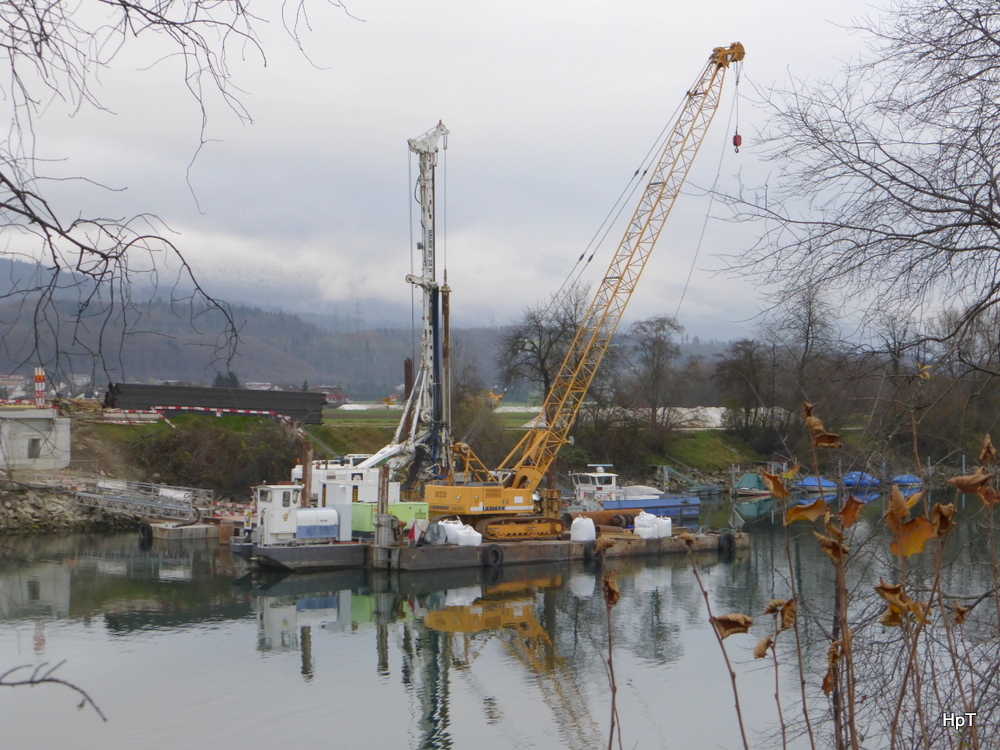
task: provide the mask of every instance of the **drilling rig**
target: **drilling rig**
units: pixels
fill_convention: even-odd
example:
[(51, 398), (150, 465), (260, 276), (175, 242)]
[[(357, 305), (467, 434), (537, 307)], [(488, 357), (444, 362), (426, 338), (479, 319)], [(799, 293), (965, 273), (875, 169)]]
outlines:
[(419, 157), (419, 168), (416, 198), (420, 205), (421, 238), (417, 246), (422, 258), (420, 275), (410, 274), (405, 279), (422, 290), (422, 310), (421, 359), (392, 442), (355, 467), (355, 471), (373, 468), (386, 461), (393, 472), (405, 470), (406, 476), (400, 489), (405, 492), (422, 482), (446, 479), (451, 476), (450, 351), (449, 289), (445, 275), (443, 286), (438, 284), (435, 241), (436, 218), (435, 179), (439, 141), (447, 148), (448, 129), (439, 121), (437, 126), (421, 136), (408, 141), (409, 149)]

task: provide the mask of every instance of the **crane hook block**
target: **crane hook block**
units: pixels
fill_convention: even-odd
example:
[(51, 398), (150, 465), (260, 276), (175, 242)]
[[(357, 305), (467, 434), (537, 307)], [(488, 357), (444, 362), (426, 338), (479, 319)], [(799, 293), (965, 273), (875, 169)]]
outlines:
[(733, 136), (733, 143), (736, 153), (739, 153), (739, 149), (742, 144), (742, 137), (737, 131)]

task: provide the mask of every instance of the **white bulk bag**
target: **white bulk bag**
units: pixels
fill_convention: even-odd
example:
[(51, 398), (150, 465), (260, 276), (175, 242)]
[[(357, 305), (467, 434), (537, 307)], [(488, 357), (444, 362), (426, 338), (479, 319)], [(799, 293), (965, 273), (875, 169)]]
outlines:
[(570, 539), (574, 542), (587, 542), (596, 540), (596, 528), (593, 519), (584, 517), (578, 517), (573, 519), (570, 532)]
[(456, 532), (456, 543), (460, 546), (480, 546), (482, 539), (482, 535), (469, 525), (465, 525)]
[(447, 544), (453, 545), (458, 544), (458, 532), (462, 529), (465, 524), (458, 520), (448, 519), (444, 519), (438, 522), (440, 526), (446, 531)]
[(658, 521), (657, 525), (660, 538), (669, 538), (672, 534), (672, 520), (668, 517), (661, 517), (656, 520)]
[(635, 517), (634, 528), (638, 534), (638, 529), (646, 527), (656, 528), (658, 522), (658, 518), (655, 515), (642, 511)]

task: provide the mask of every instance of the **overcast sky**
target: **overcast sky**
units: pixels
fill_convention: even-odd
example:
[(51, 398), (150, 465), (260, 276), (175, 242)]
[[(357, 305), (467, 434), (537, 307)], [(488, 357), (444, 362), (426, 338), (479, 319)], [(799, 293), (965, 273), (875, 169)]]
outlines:
[[(209, 100), (208, 144), (198, 153), (200, 114), (170, 61), (148, 68), (158, 54), (146, 46), (103, 74), (101, 95), (112, 113), (85, 110), (70, 118), (53, 106), (40, 126), (42, 155), (59, 160), (64, 173), (85, 174), (125, 192), (73, 194), (73, 201), (110, 216), (152, 210), (178, 232), (177, 242), (211, 292), (292, 311), (321, 309), (379, 320), (382, 303), (408, 317), (412, 173), (406, 142), (443, 121), (452, 132), (438, 178), (447, 184), (439, 219), (439, 265), (446, 257), (455, 325), (504, 324), (557, 289), (655, 138), (670, 119), (713, 48), (741, 40), (748, 51), (740, 87), (739, 127), (745, 141), (740, 154), (733, 153), (733, 79), (691, 176), (635, 294), (627, 319), (675, 313), (710, 204), (702, 194), (719, 174), (719, 190), (734, 189), (736, 173), (764, 175), (754, 156), (753, 137), (763, 118), (752, 106), (753, 88), (831, 74), (858, 52), (859, 38), (843, 28), (872, 8), (856, 0), (833, 4), (780, 0), (759, 3), (565, 0), (478, 3), (467, 0), (348, 0), (350, 15), (313, 6), (312, 30), (302, 33), (308, 61), (275, 23), (263, 36), (267, 65), (251, 50), (229, 62), (254, 122), (244, 125), (216, 99)], [(678, 319), (690, 335), (727, 339), (747, 334), (761, 294), (746, 282), (717, 276), (718, 258), (754, 240), (745, 228), (710, 220)], [(591, 276), (603, 271), (621, 233), (608, 243)]]

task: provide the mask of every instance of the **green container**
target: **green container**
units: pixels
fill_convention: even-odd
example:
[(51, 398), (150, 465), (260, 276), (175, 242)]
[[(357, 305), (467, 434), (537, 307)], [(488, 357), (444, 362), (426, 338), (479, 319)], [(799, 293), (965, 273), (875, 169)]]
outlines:
[[(405, 527), (413, 519), (429, 519), (429, 505), (424, 502), (397, 502), (388, 504), (388, 512), (398, 518)], [(374, 521), (377, 505), (373, 503), (355, 503), (351, 506), (353, 511), (352, 524), (354, 534), (374, 534)]]

